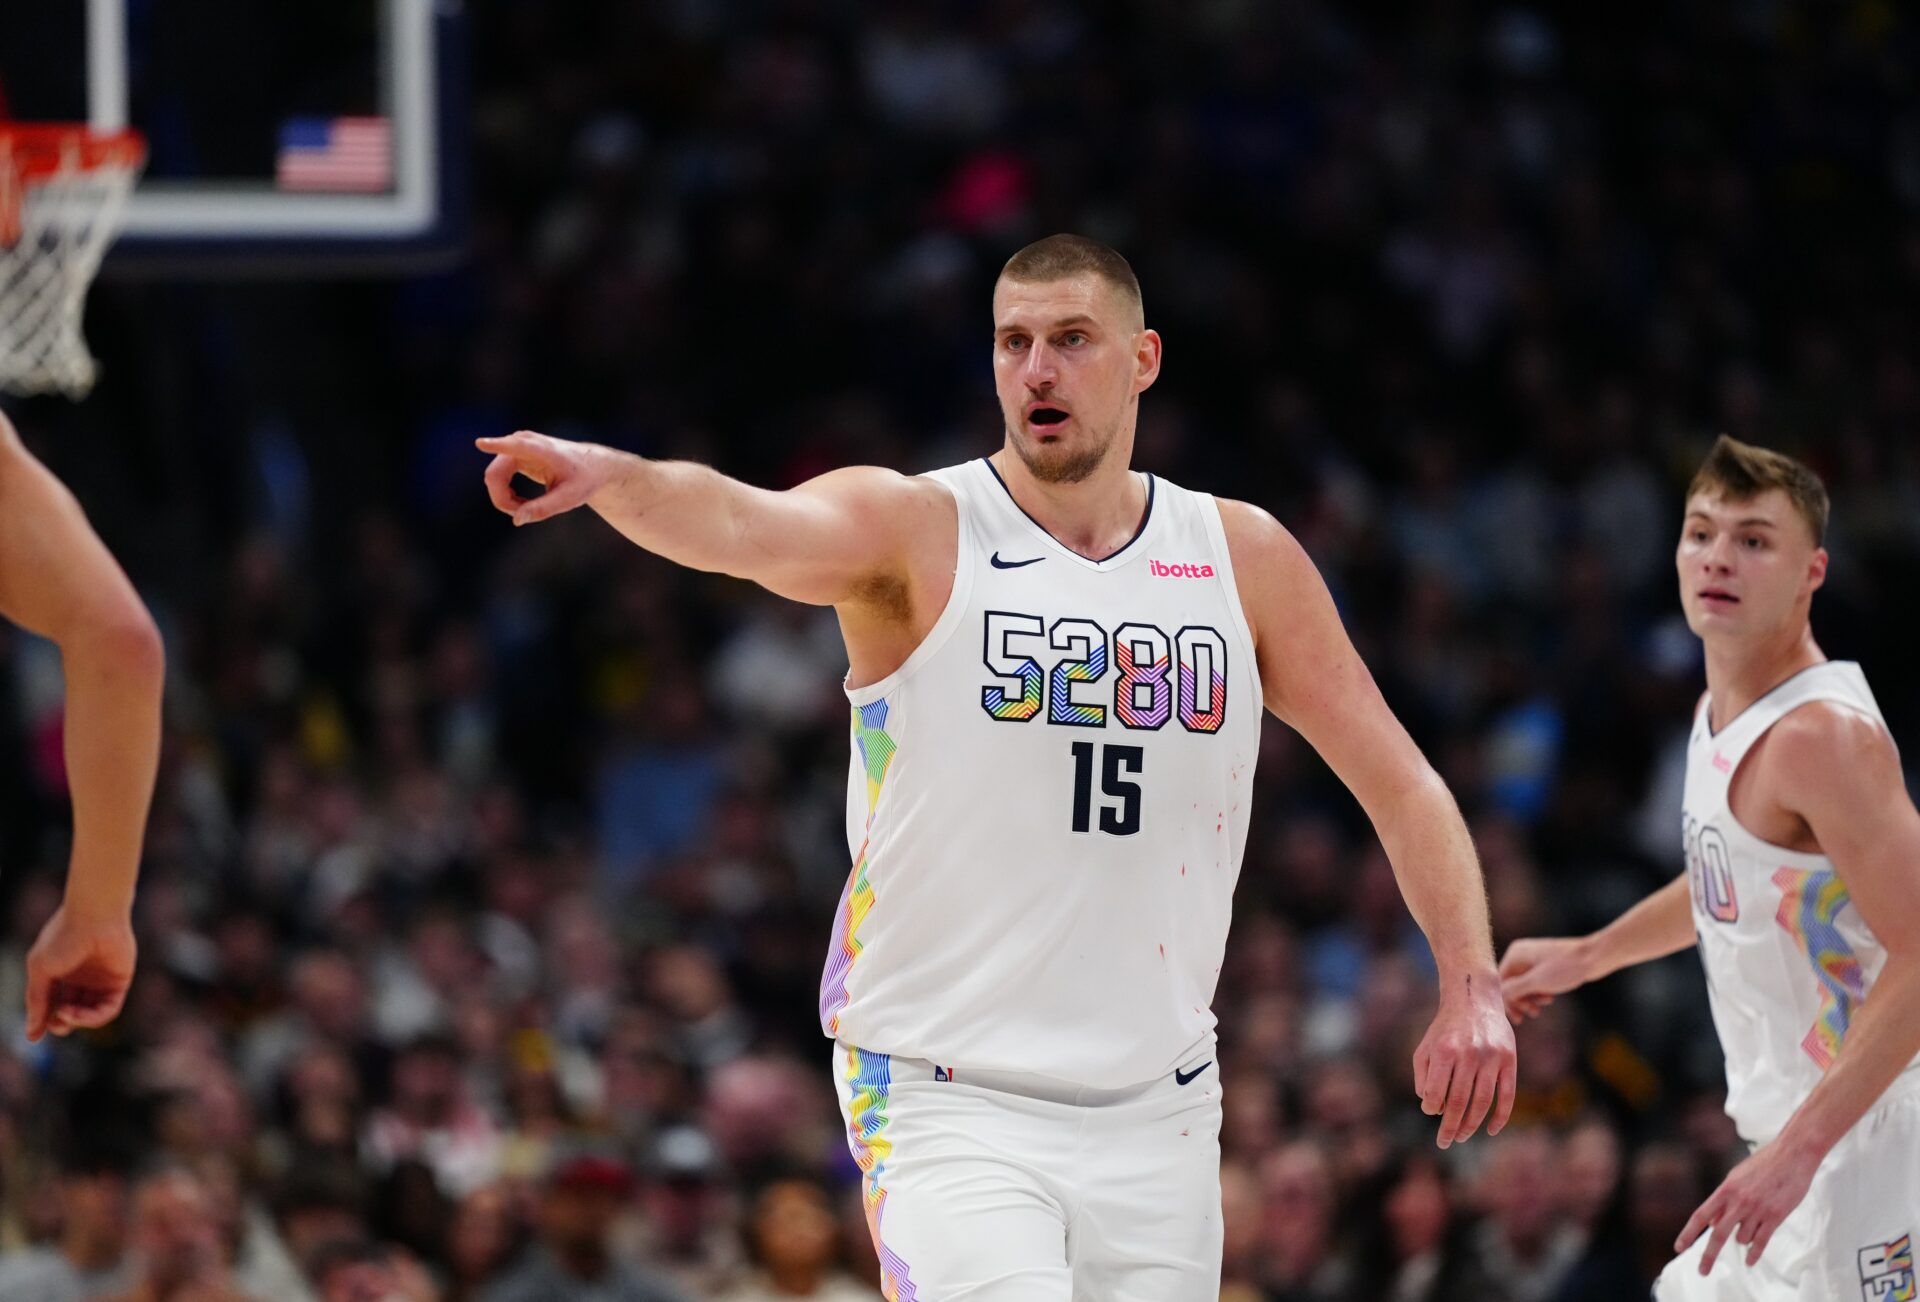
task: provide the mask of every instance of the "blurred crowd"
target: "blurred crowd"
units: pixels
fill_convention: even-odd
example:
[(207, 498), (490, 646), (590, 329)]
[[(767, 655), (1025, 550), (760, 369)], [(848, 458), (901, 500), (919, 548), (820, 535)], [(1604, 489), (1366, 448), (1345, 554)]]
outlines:
[[(0, 636), (0, 1300), (874, 1299), (876, 1273), (813, 1008), (844, 872), (845, 661), (830, 614), (665, 565), (583, 515), (517, 532), (486, 506), (471, 437), (526, 426), (709, 463), (772, 487), (856, 460), (924, 470), (996, 447), (986, 295), (1001, 260), (1034, 236), (1076, 229), (1131, 257), (1167, 361), (1141, 412), (1139, 465), (1272, 508), (1316, 557), (1385, 693), (1460, 797), (1483, 855), (1498, 939), (1591, 929), (1678, 872), (1680, 751), (1702, 674), (1669, 569), (1682, 485), (1717, 431), (1806, 456), (1834, 489), (1833, 572), (1814, 619), (1829, 654), (1862, 661), (1899, 739), (1920, 735), (1910, 584), (1920, 535), (1920, 23), (1888, 0), (1508, 7), (1429, 3), (734, 0), (502, 0), (472, 7), (474, 234), (467, 258), (392, 282), (103, 283), (88, 326), (108, 377), (88, 404), (19, 407), (25, 437), (72, 483), (156, 610), (171, 653), (166, 745), (138, 908), (143, 966), (124, 1017), (100, 1034), (30, 1046), (18, 1035), (22, 952), (57, 898), (64, 853), (58, 662), (41, 642)], [(1220, 995), (1227, 1296), (1245, 1302), (1610, 1302), (1641, 1295), (1691, 1210), (1738, 1157), (1697, 962), (1689, 954), (1612, 978), (1520, 1030), (1521, 1095), (1510, 1132), (1440, 1153), (1413, 1096), (1409, 1055), (1434, 1006), (1429, 958), (1364, 817), (1300, 740), (1270, 720)]]

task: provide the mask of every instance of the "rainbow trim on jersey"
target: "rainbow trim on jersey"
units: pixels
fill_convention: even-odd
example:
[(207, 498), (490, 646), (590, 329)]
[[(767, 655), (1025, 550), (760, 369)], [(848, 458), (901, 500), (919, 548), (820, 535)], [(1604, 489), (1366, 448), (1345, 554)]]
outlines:
[(872, 820), (884, 782), (898, 747), (885, 729), (889, 712), (888, 702), (884, 699), (852, 708), (852, 739), (867, 775), (868, 839), (863, 841), (839, 901), (833, 932), (834, 940), (822, 978), (820, 1008), (823, 1031), (830, 1037), (838, 1036), (839, 1015), (848, 1001), (846, 983), (850, 970), (863, 948), (858, 938), (858, 930), (873, 906), (874, 894), (869, 878), (868, 848)]
[(1865, 998), (1864, 975), (1858, 958), (1836, 924), (1838, 915), (1851, 899), (1837, 873), (1831, 870), (1799, 870), (1780, 866), (1770, 878), (1783, 894), (1775, 918), (1809, 960), (1821, 985), (1821, 1011), (1818, 1019), (1802, 1041), (1802, 1049), (1824, 1070), (1830, 1067), (1848, 1030), (1854, 1008)]
[(847, 1046), (845, 1076), (849, 1091), (849, 1136), (852, 1153), (865, 1179), (863, 1202), (869, 1227), (882, 1270), (882, 1290), (887, 1302), (916, 1302), (916, 1292), (907, 1264), (882, 1241), (882, 1224), (887, 1196), (884, 1184), (886, 1164), (892, 1155), (892, 1143), (886, 1134), (890, 1079), (890, 1056)]

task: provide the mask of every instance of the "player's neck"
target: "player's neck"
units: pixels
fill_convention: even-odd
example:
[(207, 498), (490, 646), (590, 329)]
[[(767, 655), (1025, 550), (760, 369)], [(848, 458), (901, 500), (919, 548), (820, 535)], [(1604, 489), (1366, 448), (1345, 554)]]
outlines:
[(1080, 555), (1097, 560), (1115, 553), (1137, 534), (1143, 523), (1149, 497), (1143, 479), (1131, 471), (1119, 439), (1114, 449), (1089, 477), (1073, 483), (1047, 483), (1036, 478), (1017, 454), (1004, 447), (989, 458), (1018, 506), (1060, 543)]
[(1777, 632), (1757, 638), (1723, 642), (1716, 639), (1705, 643), (1708, 692), (1711, 700), (1711, 725), (1717, 730), (1790, 676), (1828, 659), (1814, 639), (1809, 625), (1803, 620), (1783, 625)]

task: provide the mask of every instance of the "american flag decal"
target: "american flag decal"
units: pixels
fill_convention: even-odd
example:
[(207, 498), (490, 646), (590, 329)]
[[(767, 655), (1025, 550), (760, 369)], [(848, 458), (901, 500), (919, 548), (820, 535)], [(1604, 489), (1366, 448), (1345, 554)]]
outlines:
[(373, 193), (389, 190), (393, 183), (392, 125), (386, 117), (355, 117), (298, 117), (285, 120), (280, 127), (276, 177), (278, 188), (291, 191)]

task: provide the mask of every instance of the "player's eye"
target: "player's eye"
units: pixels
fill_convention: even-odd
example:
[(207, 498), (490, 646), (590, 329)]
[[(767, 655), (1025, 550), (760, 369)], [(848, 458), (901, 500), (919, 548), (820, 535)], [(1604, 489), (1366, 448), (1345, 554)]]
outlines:
[(1742, 539), (1743, 546), (1750, 550), (1757, 550), (1762, 549), (1765, 545), (1764, 539), (1757, 535), (1750, 535)]
[(1077, 347), (1087, 342), (1087, 337), (1083, 332), (1073, 331), (1063, 336), (1062, 342), (1068, 347)]
[(1017, 335), (1012, 335), (1005, 337), (1004, 346), (1010, 351), (1020, 351), (1024, 349), (1027, 342), (1025, 338)]

